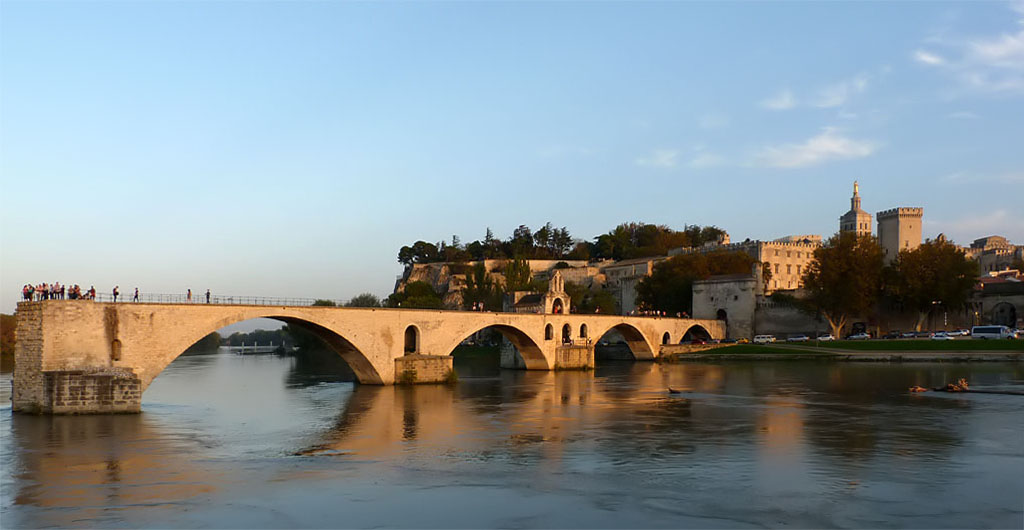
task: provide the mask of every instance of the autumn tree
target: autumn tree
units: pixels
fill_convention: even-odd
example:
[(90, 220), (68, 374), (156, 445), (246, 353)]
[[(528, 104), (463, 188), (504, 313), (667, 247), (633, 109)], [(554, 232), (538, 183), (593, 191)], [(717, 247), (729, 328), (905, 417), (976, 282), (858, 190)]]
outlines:
[(942, 239), (927, 241), (915, 249), (901, 251), (898, 257), (886, 271), (886, 293), (904, 308), (918, 312), (918, 317), (915, 330), (919, 331), (935, 305), (941, 305), (948, 308), (961, 308), (969, 296), (977, 275), (977, 265), (965, 256), (964, 252), (958, 247)]
[(637, 304), (643, 307), (673, 314), (683, 312), (692, 313), (692, 287), (694, 281), (705, 279), (715, 275), (751, 273), (755, 260), (749, 254), (742, 252), (717, 251), (709, 253), (694, 253), (677, 255), (656, 265), (651, 275), (642, 279), (637, 288)]
[(814, 259), (807, 267), (802, 279), (804, 288), (808, 293), (808, 301), (829, 322), (834, 336), (839, 337), (843, 328), (851, 318), (869, 313), (873, 308), (881, 292), (883, 259), (882, 249), (873, 237), (868, 235), (858, 235), (852, 232), (842, 232), (833, 236), (821, 247), (815, 250)]

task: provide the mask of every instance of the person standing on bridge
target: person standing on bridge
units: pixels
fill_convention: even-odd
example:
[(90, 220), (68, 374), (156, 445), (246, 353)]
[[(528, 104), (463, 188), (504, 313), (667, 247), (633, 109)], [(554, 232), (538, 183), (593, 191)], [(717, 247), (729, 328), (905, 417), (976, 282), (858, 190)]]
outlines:
[(205, 294), (206, 299), (206, 303), (209, 304), (210, 302), (211, 294), (209, 289), (208, 288)]
[(119, 293), (119, 291), (118, 286), (115, 286), (112, 291), (113, 299), (113, 300), (116, 304)]
[(188, 290), (187, 288), (187, 302), (189, 302), (189, 304), (192, 300), (192, 295), (190, 287)]
[(134, 291), (133, 300), (133, 302), (138, 302), (139, 300), (139, 290), (137, 286)]

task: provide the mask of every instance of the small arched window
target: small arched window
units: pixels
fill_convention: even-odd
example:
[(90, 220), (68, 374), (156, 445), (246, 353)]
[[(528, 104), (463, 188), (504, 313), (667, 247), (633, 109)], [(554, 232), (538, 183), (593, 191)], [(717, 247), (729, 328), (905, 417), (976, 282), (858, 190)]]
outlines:
[(544, 335), (545, 340), (552, 340), (553, 338), (553, 327), (551, 324), (547, 324), (545, 328), (545, 337)]
[(669, 332), (665, 332), (662, 339), (662, 344), (670, 344), (670, 334)]
[(579, 337), (581, 338), (585, 338), (589, 335), (587, 335), (588, 331), (586, 324), (581, 324), (580, 326), (579, 333)]
[(405, 331), (404, 349), (404, 353), (408, 355), (417, 353), (419, 349), (419, 334), (418, 330), (415, 326), (409, 325)]
[(571, 328), (569, 324), (565, 324), (562, 329), (562, 343), (572, 343), (571, 332)]

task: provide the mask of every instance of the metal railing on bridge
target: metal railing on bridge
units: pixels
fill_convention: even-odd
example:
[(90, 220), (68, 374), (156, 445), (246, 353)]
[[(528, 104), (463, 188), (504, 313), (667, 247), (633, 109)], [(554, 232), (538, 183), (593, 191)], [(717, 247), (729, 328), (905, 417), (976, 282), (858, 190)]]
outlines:
[[(208, 302), (205, 293), (193, 293), (191, 297), (183, 293), (173, 294), (140, 293), (138, 298), (134, 298), (134, 292), (124, 294), (118, 294), (116, 303), (152, 303), (167, 304), (226, 305), (290, 306), (299, 307), (318, 305), (334, 305), (339, 307), (347, 305), (348, 300), (333, 300), (318, 298), (294, 298), (251, 296), (221, 295), (211, 295)], [(111, 303), (115, 301), (112, 293), (97, 293), (95, 301)]]

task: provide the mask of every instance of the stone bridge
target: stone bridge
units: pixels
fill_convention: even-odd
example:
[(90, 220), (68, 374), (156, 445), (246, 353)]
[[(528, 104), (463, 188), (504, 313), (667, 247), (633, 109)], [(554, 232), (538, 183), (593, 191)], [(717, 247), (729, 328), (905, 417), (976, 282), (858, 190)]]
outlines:
[[(724, 321), (586, 314), (538, 314), (372, 308), (261, 306), (201, 304), (105, 303), (81, 300), (52, 300), (19, 303), (13, 386), (13, 411), (46, 413), (138, 412), (143, 391), (172, 361), (207, 334), (234, 323), (255, 318), (268, 318), (303, 327), (317, 335), (346, 361), (362, 384), (393, 384), (398, 380), (401, 360), (424, 356), (448, 356), (463, 340), (486, 328), (494, 329), (508, 339), (518, 351), (514, 366), (532, 370), (579, 369), (593, 366), (593, 343), (612, 330), (618, 331), (637, 360), (652, 360), (659, 354), (661, 345), (678, 343), (689, 334), (724, 339)], [(503, 360), (504, 368), (514, 365)]]

